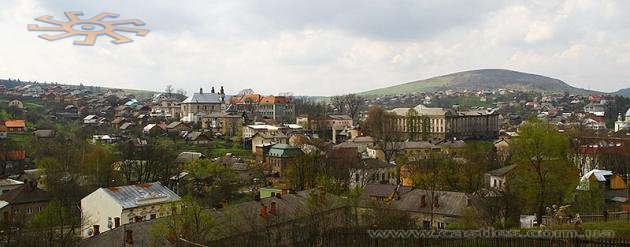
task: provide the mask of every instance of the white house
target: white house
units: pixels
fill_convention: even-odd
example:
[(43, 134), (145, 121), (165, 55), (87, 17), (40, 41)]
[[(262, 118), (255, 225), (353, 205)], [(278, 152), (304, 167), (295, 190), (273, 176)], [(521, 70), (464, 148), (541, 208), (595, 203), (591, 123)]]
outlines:
[(626, 111), (625, 116), (625, 122), (624, 119), (622, 117), (621, 112), (618, 116), (618, 118), (616, 122), (615, 123), (615, 132), (626, 130), (630, 131), (630, 108)]
[(508, 174), (515, 168), (516, 168), (516, 165), (509, 165), (511, 166), (507, 166), (487, 172), (485, 175), (488, 186), (490, 188), (498, 190), (504, 190), (506, 186)]
[(159, 182), (106, 188), (100, 188), (85, 197), (81, 200), (82, 222), (82, 237), (87, 238), (112, 229), (128, 223), (139, 222), (167, 216), (178, 211), (180, 197), (174, 192), (170, 190)]
[(96, 124), (98, 120), (98, 117), (95, 115), (90, 115), (86, 116), (83, 120), (84, 124)]

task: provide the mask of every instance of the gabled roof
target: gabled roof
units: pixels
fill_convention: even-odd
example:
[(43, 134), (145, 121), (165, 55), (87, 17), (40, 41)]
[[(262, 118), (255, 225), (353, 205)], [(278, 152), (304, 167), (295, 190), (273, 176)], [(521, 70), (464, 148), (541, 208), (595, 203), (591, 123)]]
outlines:
[(141, 206), (160, 203), (179, 201), (181, 198), (174, 192), (164, 186), (159, 182), (155, 182), (153, 183), (149, 183), (116, 187), (102, 188), (97, 189), (103, 191), (112, 197), (112, 199), (124, 209), (135, 208)]
[(300, 148), (296, 147), (286, 144), (274, 144), (270, 149), (268, 153), (269, 156), (276, 157), (281, 157), (285, 158), (290, 157), (295, 157), (300, 155), (303, 154), (303, 153)]
[(25, 126), (25, 120), (8, 120), (3, 124), (8, 128), (24, 128)]
[(48, 192), (40, 189), (35, 185), (25, 184), (15, 189), (0, 195), (0, 201), (5, 201), (11, 204), (36, 203), (34, 202), (45, 202), (50, 200), (50, 196)]
[(216, 104), (222, 103), (220, 99), (220, 95), (215, 93), (193, 93), (193, 95), (184, 100), (182, 103), (218, 103)]
[(489, 174), (493, 176), (501, 177), (506, 175), (509, 172), (515, 168), (516, 168), (517, 165), (509, 165), (511, 166), (507, 166), (497, 169), (487, 172)]

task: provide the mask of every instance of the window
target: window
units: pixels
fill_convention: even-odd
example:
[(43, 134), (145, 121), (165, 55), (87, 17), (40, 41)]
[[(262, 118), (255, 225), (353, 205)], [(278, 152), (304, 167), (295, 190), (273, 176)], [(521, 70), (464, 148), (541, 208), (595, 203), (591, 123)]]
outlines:
[(424, 220), (422, 226), (423, 224), (423, 229), (430, 229), (431, 227), (431, 222), (426, 220)]
[(156, 219), (157, 215), (155, 214), (151, 214), (150, 217), (150, 219)]
[(27, 208), (27, 214), (32, 214), (33, 210), (32, 212), (32, 208), (28, 207), (30, 208)]

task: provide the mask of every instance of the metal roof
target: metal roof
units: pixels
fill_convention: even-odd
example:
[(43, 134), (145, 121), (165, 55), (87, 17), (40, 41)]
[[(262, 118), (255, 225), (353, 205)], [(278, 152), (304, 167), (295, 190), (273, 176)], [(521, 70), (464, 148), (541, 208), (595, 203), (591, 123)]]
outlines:
[(164, 186), (162, 186), (160, 182), (150, 183), (117, 187), (101, 188), (98, 190), (102, 190), (108, 194), (124, 209), (133, 208), (146, 205), (169, 202), (178, 201), (181, 199), (177, 194)]
[(183, 103), (222, 103), (220, 97), (220, 95), (215, 93), (193, 93), (193, 96), (189, 97), (182, 102)]

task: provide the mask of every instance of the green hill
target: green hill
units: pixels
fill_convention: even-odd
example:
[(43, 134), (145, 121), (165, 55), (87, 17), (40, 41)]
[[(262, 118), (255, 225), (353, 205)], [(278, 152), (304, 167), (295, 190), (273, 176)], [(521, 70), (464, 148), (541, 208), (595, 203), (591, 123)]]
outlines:
[(394, 86), (363, 92), (359, 95), (388, 95), (421, 92), (428, 92), (451, 89), (457, 91), (466, 90), (478, 90), (506, 88), (515, 89), (523, 91), (554, 92), (568, 92), (574, 94), (589, 94), (593, 91), (573, 87), (560, 80), (539, 75), (524, 73), (516, 71), (499, 69), (482, 69), (455, 73), (406, 83)]
[(630, 88), (624, 88), (626, 89), (621, 89), (617, 91), (612, 93), (613, 94), (621, 96), (630, 97)]

